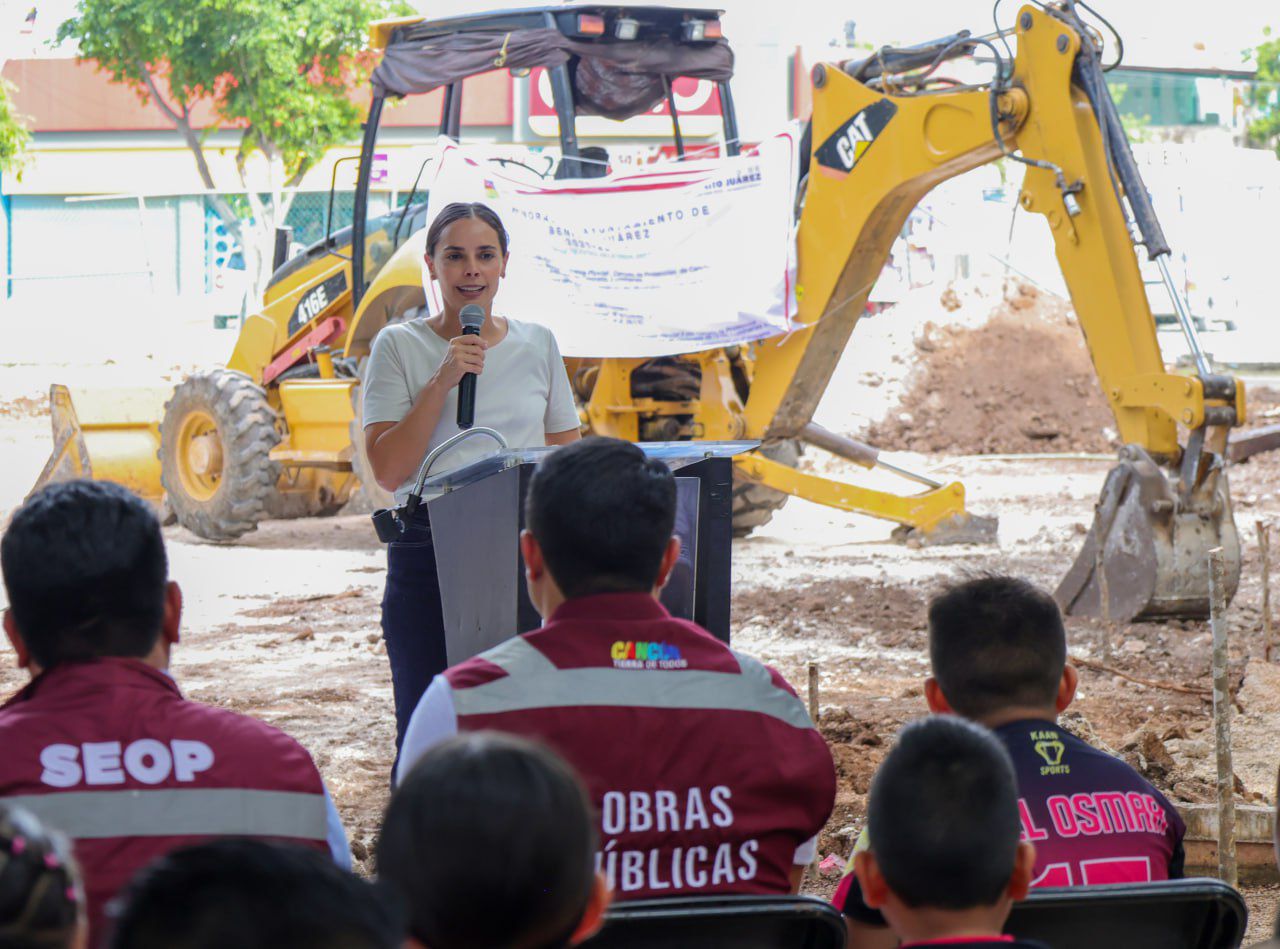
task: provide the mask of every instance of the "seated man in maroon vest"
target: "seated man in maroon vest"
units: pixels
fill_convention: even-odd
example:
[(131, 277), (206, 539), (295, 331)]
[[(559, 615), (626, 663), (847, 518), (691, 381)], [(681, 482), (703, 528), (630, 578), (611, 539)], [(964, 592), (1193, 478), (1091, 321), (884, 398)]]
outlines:
[(539, 630), (517, 637), (435, 677), (412, 717), (402, 748), (399, 774), (403, 777), (427, 748), (459, 730), (496, 729), (542, 740), (567, 759), (581, 773), (601, 822), (597, 865), (619, 900), (717, 893), (782, 893), (795, 890), (834, 802), (835, 778), (831, 755), (794, 692), (777, 672), (723, 644), (697, 625), (671, 617), (656, 599), (680, 551), (672, 535), (677, 489), (671, 471), (630, 443), (596, 437), (558, 450), (543, 461), (530, 483), (521, 545), (530, 597), (545, 621)]
[(92, 945), (102, 944), (104, 906), (142, 866), (178, 846), (218, 836), (263, 836), (296, 841), (331, 854), (343, 867), (351, 864), (342, 827), (310, 755), (288, 735), (250, 718), (185, 700), (167, 670), (172, 646), (178, 641), (182, 599), (177, 584), (167, 580), (167, 560), (159, 524), (149, 506), (122, 487), (108, 482), (75, 481), (48, 486), (29, 499), (14, 515), (0, 545), (0, 565), (9, 602), (3, 626), (20, 664), (33, 680), (0, 708), (0, 799), (28, 810), (71, 838), (85, 881)]

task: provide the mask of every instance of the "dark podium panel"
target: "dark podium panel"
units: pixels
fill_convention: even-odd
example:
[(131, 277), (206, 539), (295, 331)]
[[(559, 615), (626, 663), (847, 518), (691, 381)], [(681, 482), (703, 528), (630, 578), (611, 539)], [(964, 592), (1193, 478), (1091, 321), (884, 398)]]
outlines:
[[(524, 498), (538, 461), (555, 448), (500, 452), (426, 481), (426, 488), (445, 492), (427, 500), (441, 593), (448, 662), (451, 666), (542, 623), (528, 596), (517, 538), (524, 527)], [(677, 478), (678, 506), (675, 533), (682, 538), (682, 555), (661, 598), (672, 614), (693, 620), (727, 643), (729, 638), (732, 522), (732, 456), (755, 447), (753, 442), (676, 442), (640, 444), (647, 454), (668, 464)]]

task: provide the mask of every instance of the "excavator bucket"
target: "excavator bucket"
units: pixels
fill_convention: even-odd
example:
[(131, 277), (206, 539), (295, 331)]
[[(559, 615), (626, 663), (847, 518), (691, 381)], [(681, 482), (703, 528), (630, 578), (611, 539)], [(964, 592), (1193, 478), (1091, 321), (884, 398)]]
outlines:
[(1129, 444), (1122, 450), (1120, 463), (1109, 472), (1095, 509), (1095, 518), (1079, 555), (1054, 594), (1064, 613), (1118, 622), (1166, 616), (1205, 618), (1210, 614), (1208, 551), (1221, 546), (1227, 568), (1228, 599), (1236, 593), (1241, 567), (1240, 543), (1232, 516), (1226, 474), (1218, 468), (1202, 479), (1194, 492), (1184, 491), (1178, 478), (1165, 473), (1141, 447)]
[(159, 434), (165, 403), (172, 393), (172, 386), (82, 389), (73, 391), (65, 385), (53, 384), (50, 390), (51, 422), (54, 448), (32, 491), (52, 482), (81, 478), (92, 478), (120, 483), (158, 506), (164, 496), (160, 481)]

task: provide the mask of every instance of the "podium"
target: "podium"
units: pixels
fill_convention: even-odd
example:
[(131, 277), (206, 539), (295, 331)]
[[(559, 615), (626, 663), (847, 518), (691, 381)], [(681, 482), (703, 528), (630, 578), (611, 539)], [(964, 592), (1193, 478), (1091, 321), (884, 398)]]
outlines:
[[(524, 500), (537, 463), (555, 447), (500, 451), (426, 480), (426, 492), (443, 492), (426, 499), (435, 547), (448, 662), (452, 666), (542, 623), (527, 593), (518, 538), (525, 525)], [(661, 598), (672, 614), (695, 622), (726, 643), (729, 639), (731, 570), (733, 455), (755, 448), (756, 442), (683, 442), (640, 443), (647, 456), (668, 464), (676, 478), (678, 501), (675, 532), (681, 539), (683, 553)]]

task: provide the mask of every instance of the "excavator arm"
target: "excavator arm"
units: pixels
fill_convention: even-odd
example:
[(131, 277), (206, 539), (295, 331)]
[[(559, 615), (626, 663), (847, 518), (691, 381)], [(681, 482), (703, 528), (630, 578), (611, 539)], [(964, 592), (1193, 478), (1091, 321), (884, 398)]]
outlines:
[[(961, 34), (923, 47), (883, 52), (861, 63), (816, 66), (813, 76), (812, 152), (799, 230), (797, 293), (801, 330), (759, 344), (744, 409), (745, 435), (767, 442), (803, 436), (900, 228), (921, 198), (941, 181), (1006, 155), (1027, 165), (1019, 202), (1023, 210), (1044, 216), (1103, 392), (1115, 416), (1124, 449), (1107, 482), (1083, 551), (1057, 592), (1065, 610), (1119, 620), (1151, 614), (1206, 615), (1208, 608), (1207, 550), (1224, 547), (1234, 592), (1240, 556), (1222, 464), (1227, 432), (1244, 418), (1244, 387), (1234, 379), (1213, 373), (1199, 348), (1190, 319), (1183, 321), (1198, 362), (1195, 376), (1167, 372), (1160, 352), (1130, 227), (1161, 266), (1168, 251), (1103, 80), (1096, 41), (1067, 2), (1057, 7), (1026, 6), (1017, 14), (1017, 56), (1002, 76), (999, 53), (990, 42)], [(919, 80), (921, 69), (984, 46), (996, 57), (997, 79), (986, 88), (949, 93)], [(744, 471), (767, 481), (775, 472), (747, 458)]]

